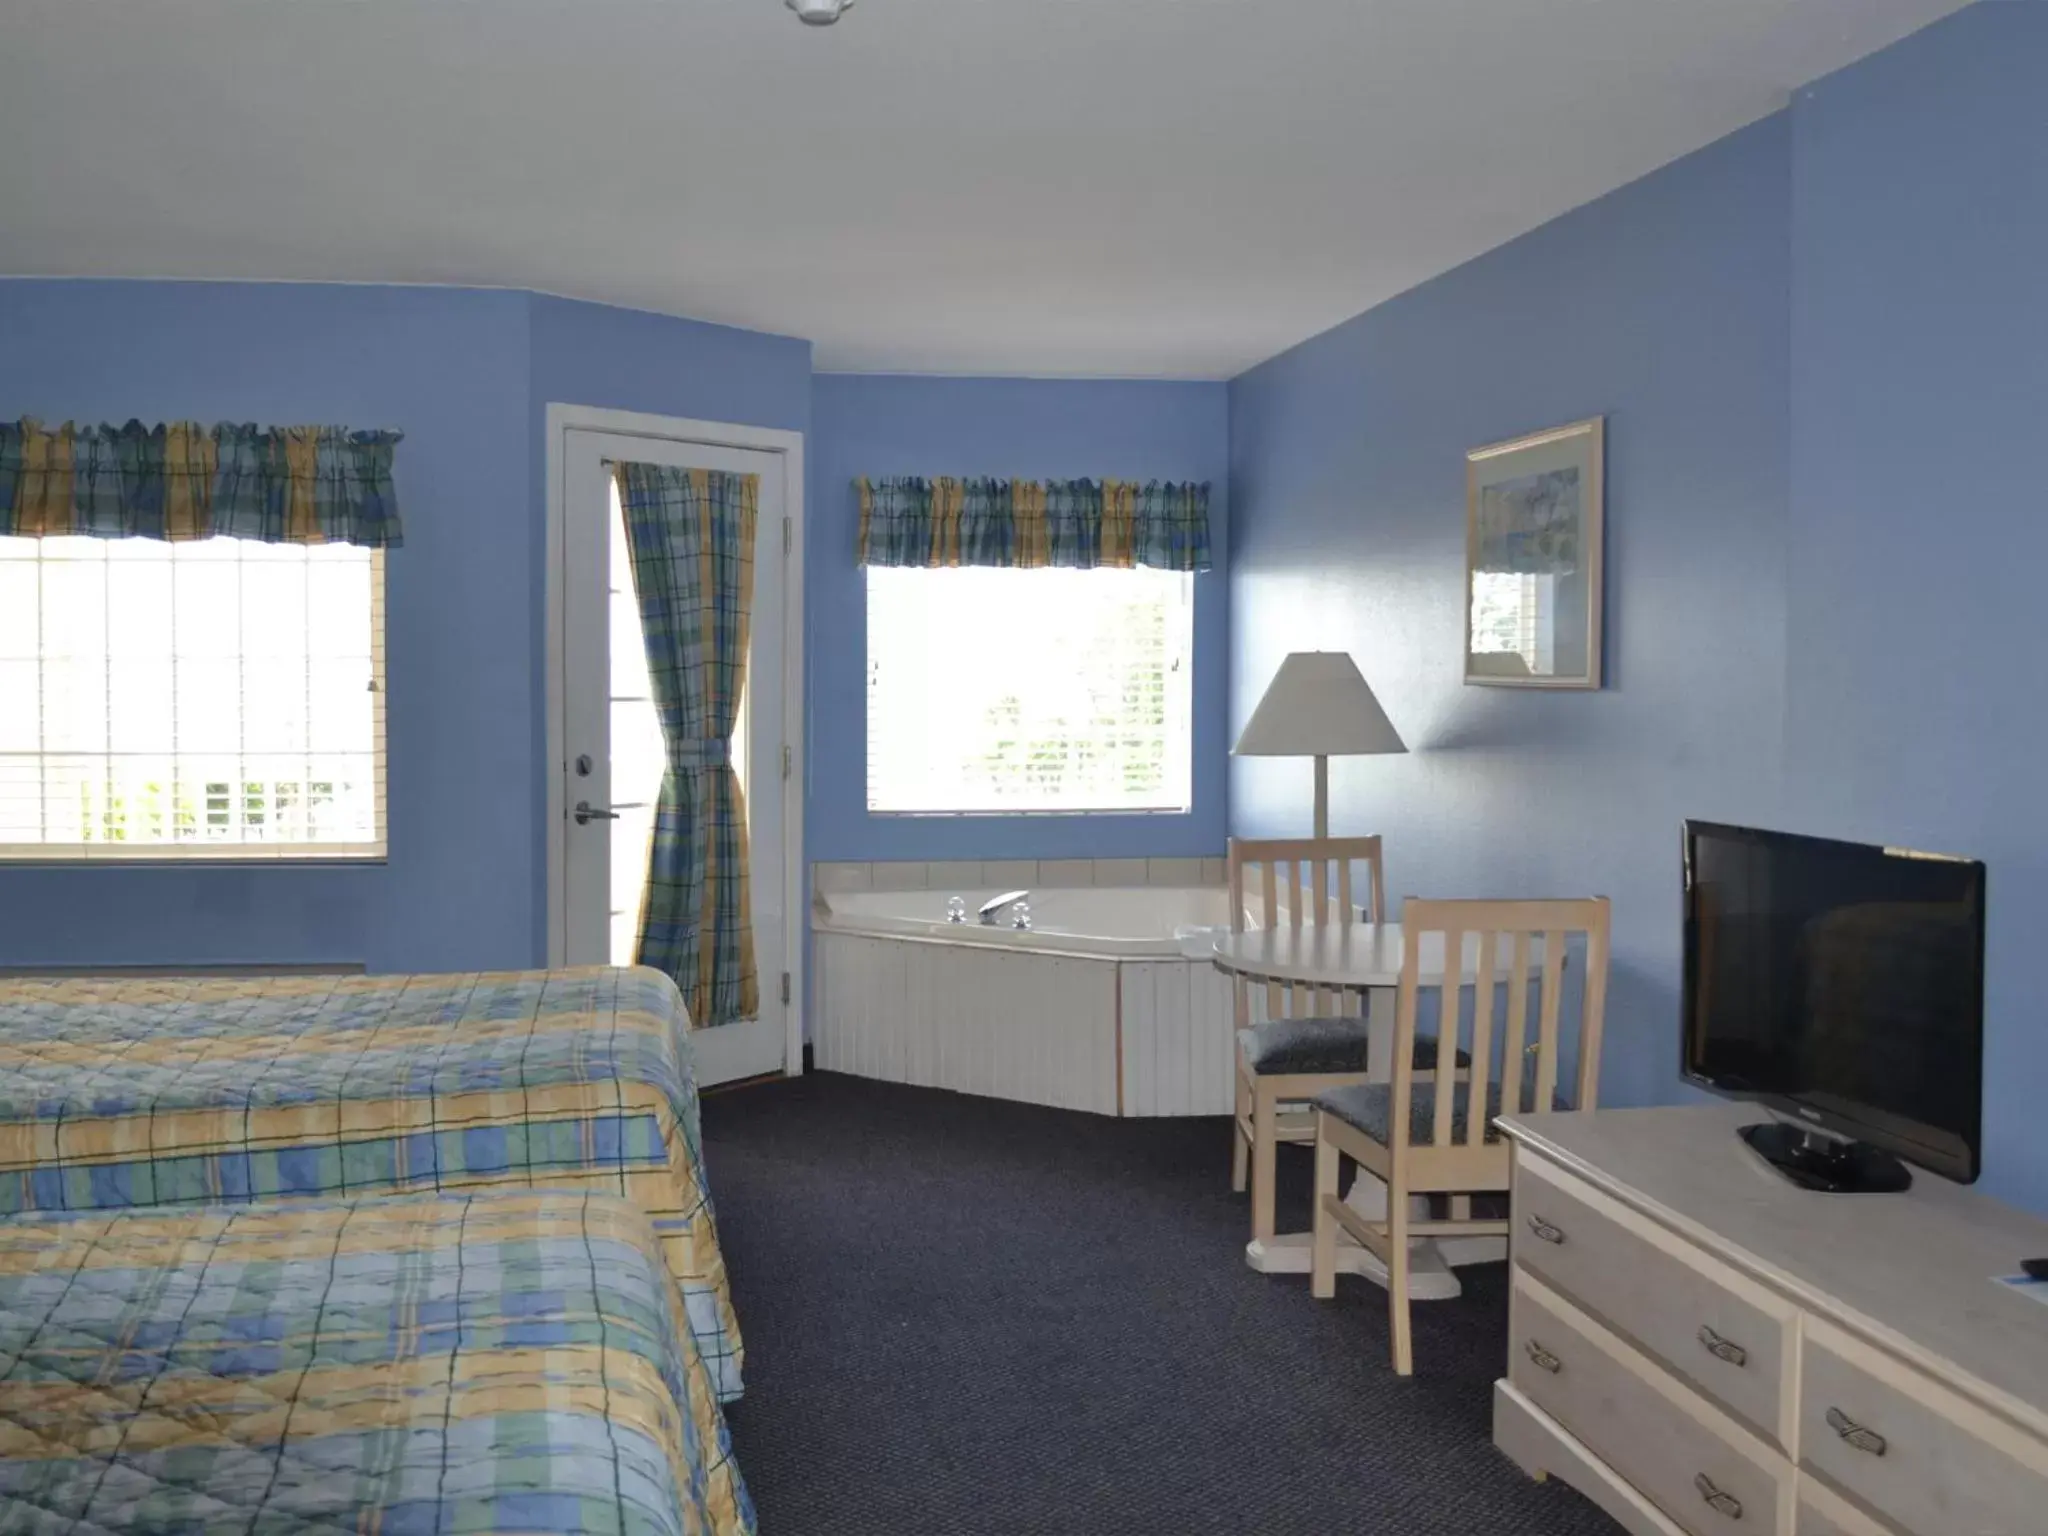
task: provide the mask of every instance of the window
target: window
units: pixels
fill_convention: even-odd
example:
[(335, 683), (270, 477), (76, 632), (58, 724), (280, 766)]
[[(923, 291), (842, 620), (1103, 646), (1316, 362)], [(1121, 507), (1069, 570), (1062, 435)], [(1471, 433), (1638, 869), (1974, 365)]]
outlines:
[(1471, 651), (1475, 654), (1518, 654), (1530, 675), (1549, 676), (1555, 672), (1555, 576), (1481, 570), (1473, 573), (1471, 607)]
[(298, 546), (220, 539), (174, 544), (138, 539), (0, 537), (0, 859), (381, 857), (385, 853), (382, 553), (344, 545)]
[(868, 572), (868, 807), (883, 813), (956, 813), (1185, 811), (1190, 805), (1192, 577), (1184, 572), (1141, 570), (869, 568)]

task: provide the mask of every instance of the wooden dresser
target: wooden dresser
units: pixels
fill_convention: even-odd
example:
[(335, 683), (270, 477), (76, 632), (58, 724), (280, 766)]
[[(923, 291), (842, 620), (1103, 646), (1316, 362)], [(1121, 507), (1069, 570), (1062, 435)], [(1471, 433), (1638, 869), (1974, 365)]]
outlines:
[(1731, 1105), (1512, 1117), (1502, 1122), (1516, 1149), (1508, 1374), (1495, 1387), (1494, 1443), (1530, 1474), (1559, 1476), (1644, 1536), (2048, 1536), (2048, 1306), (1993, 1282), (2048, 1251), (2048, 1224), (1920, 1170), (1906, 1194), (1835, 1196), (1800, 1191), (1756, 1158), (1734, 1135), (1762, 1111)]

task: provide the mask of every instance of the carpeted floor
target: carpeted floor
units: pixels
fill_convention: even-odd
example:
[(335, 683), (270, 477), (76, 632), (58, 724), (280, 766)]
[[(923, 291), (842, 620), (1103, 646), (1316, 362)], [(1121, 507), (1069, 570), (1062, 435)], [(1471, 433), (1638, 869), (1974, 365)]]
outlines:
[[(1504, 1267), (1465, 1269), (1465, 1297), (1415, 1308), (1416, 1377), (1401, 1382), (1388, 1367), (1384, 1292), (1347, 1277), (1335, 1303), (1314, 1302), (1303, 1279), (1259, 1276), (1242, 1263), (1248, 1208), (1229, 1191), (1227, 1121), (1122, 1121), (816, 1073), (803, 1079), (711, 1095), (704, 1103), (706, 1153), (747, 1350), (747, 1395), (730, 1413), (736, 1448), (767, 1536), (946, 1536), (950, 1533), (1291, 1536), (1612, 1536), (1618, 1527), (1568, 1488), (1529, 1481), (1489, 1445), (1490, 1386), (1506, 1359)], [(1282, 1229), (1306, 1224), (1308, 1158), (1283, 1147)]]

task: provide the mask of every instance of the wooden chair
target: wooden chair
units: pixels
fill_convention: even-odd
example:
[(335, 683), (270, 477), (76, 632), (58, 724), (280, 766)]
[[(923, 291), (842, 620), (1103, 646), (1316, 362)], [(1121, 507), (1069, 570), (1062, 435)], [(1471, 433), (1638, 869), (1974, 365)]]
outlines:
[[(1394, 1369), (1403, 1376), (1413, 1373), (1408, 1290), (1409, 1239), (1437, 1235), (1505, 1235), (1507, 1220), (1470, 1220), (1470, 1194), (1510, 1189), (1511, 1150), (1494, 1125), (1497, 1115), (1539, 1108), (1596, 1108), (1608, 968), (1610, 905), (1607, 899), (1503, 901), (1423, 901), (1410, 898), (1402, 909), (1404, 956), (1397, 1006), (1393, 1082), (1345, 1085), (1317, 1095), (1312, 1295), (1334, 1296), (1339, 1227), (1386, 1262)], [(1469, 1073), (1420, 1084), (1413, 1064), (1425, 954), (1442, 979), (1426, 984), (1439, 992), (1441, 1031), (1458, 1030), (1465, 956), (1475, 951), (1473, 1004)], [(1578, 1030), (1576, 1083), (1569, 1099), (1556, 1091), (1566, 1029), (1562, 1018), (1566, 953), (1573, 934), (1584, 936), (1585, 970)], [(1339, 1175), (1345, 1157), (1389, 1186), (1385, 1221), (1369, 1222), (1339, 1198)], [(1416, 1221), (1409, 1214), (1410, 1195), (1451, 1194), (1452, 1219)], [(1528, 1041), (1531, 963), (1541, 966), (1536, 1038)], [(1495, 1039), (1495, 992), (1503, 973), (1507, 982), (1505, 1027)]]
[[(1275, 1148), (1280, 1140), (1310, 1143), (1316, 1127), (1308, 1103), (1323, 1090), (1367, 1080), (1367, 1022), (1362, 994), (1271, 982), (1263, 984), (1263, 1019), (1253, 1020), (1253, 984), (1240, 974), (1235, 983), (1237, 1037), (1232, 1188), (1242, 1192), (1250, 1182), (1253, 1239), (1268, 1242), (1275, 1236)], [(1382, 920), (1385, 901), (1381, 838), (1376, 837), (1229, 841), (1229, 867), (1232, 931), (1243, 933), (1248, 902), (1255, 898), (1259, 927), (1300, 929)], [(1435, 1063), (1433, 1039), (1410, 1042), (1419, 1070), (1428, 1075)], [(1354, 866), (1364, 866), (1365, 884), (1361, 893), (1354, 882)]]

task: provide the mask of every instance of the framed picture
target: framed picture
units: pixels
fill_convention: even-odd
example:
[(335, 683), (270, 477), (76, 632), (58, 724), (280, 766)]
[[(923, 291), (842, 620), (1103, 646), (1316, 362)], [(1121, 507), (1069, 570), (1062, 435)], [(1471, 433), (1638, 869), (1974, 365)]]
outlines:
[(1468, 452), (1465, 681), (1469, 684), (1542, 688), (1596, 689), (1601, 687), (1604, 418), (1595, 418)]

